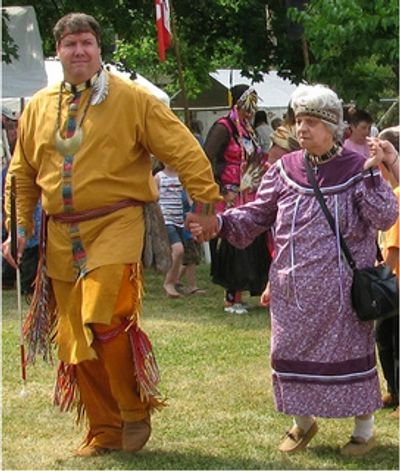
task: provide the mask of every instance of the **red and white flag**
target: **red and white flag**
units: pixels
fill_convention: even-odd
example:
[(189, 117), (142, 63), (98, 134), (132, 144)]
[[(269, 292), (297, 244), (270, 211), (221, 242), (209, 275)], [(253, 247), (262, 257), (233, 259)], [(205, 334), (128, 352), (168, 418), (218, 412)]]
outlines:
[(172, 38), (170, 24), (170, 6), (168, 0), (155, 0), (156, 10), (156, 21), (158, 44), (158, 48), (160, 61), (165, 61), (165, 51), (170, 47), (172, 42)]

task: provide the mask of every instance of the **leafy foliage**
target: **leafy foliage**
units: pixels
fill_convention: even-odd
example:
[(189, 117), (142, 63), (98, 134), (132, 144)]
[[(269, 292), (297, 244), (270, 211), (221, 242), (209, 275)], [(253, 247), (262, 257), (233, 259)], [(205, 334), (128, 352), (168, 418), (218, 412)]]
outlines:
[(13, 42), (12, 38), (9, 33), (7, 25), (9, 20), (9, 16), (6, 11), (2, 10), (2, 61), (8, 64), (14, 59), (18, 59), (18, 46)]
[[(336, 89), (340, 96), (347, 101), (354, 100), (363, 105), (381, 96), (397, 96), (398, 66), (398, 2), (393, 0), (257, 0), (172, 0), (188, 98), (194, 97), (210, 85), (209, 72), (218, 68), (239, 68), (247, 75), (255, 78), (272, 68), (297, 83), (303, 80), (323, 82)], [(102, 51), (105, 60), (116, 59), (123, 62), (130, 68), (138, 71), (166, 89), (172, 95), (179, 90), (177, 66), (173, 49), (167, 51), (167, 61), (159, 63), (157, 52), (154, 2), (150, 0), (72, 0), (20, 0), (17, 5), (31, 5), (36, 9), (46, 56), (56, 54), (51, 29), (62, 15), (72, 11), (83, 11), (96, 17), (104, 29)], [(7, 34), (3, 19), (3, 52)], [(4, 0), (3, 6), (12, 5), (14, 1)], [(299, 10), (290, 6), (299, 6), (305, 9)], [(308, 66), (306, 52), (310, 56)]]
[(368, 0), (312, 0), (304, 12), (290, 10), (290, 17), (304, 25), (304, 31), (312, 56), (312, 63), (304, 73), (311, 81), (322, 81), (335, 88), (343, 99), (348, 101), (353, 100), (364, 107), (372, 99), (377, 99), (385, 95), (396, 95), (398, 75), (398, 2), (394, 0), (376, 0), (372, 2)]

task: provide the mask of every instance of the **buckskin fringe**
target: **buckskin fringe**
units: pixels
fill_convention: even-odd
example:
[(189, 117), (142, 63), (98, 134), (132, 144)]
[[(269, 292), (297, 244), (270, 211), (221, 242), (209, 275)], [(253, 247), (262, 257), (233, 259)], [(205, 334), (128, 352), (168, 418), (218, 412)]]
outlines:
[(58, 369), (53, 398), (53, 405), (58, 406), (61, 412), (69, 412), (75, 407), (77, 412), (76, 421), (77, 426), (82, 423), (86, 417), (86, 410), (81, 398), (79, 387), (76, 374), (76, 365), (72, 364), (68, 364), (62, 361), (60, 361)]
[(103, 343), (109, 342), (122, 333), (127, 333), (132, 351), (132, 359), (135, 369), (135, 374), (139, 396), (142, 402), (148, 404), (149, 410), (160, 409), (166, 405), (165, 400), (160, 398), (160, 393), (157, 387), (160, 381), (160, 376), (158, 367), (149, 337), (139, 328), (141, 306), (143, 297), (143, 276), (142, 265), (139, 263), (131, 265), (131, 274), (130, 278), (132, 290), (131, 295), (134, 302), (135, 309), (131, 316), (119, 325), (103, 333), (95, 333), (96, 339)]
[(31, 302), (23, 327), (23, 335), (27, 345), (27, 363), (34, 363), (36, 359), (36, 354), (41, 354), (44, 361), (53, 363), (53, 348), (52, 344), (55, 336), (57, 323), (57, 309), (53, 290), (49, 279), (47, 275), (46, 262), (47, 217), (42, 211), (41, 225), (39, 261), (34, 285), (35, 287)]
[(102, 343), (106, 343), (110, 342), (116, 337), (121, 334), (126, 333), (128, 336), (132, 351), (132, 360), (134, 364), (138, 390), (141, 401), (149, 404), (149, 409), (159, 409), (165, 405), (165, 400), (158, 399), (160, 395), (157, 386), (160, 381), (160, 376), (158, 367), (150, 340), (144, 332), (140, 329), (135, 321), (124, 320), (126, 321), (104, 333), (95, 333), (95, 338)]
[(136, 325), (135, 325), (130, 328), (128, 332), (132, 350), (137, 382), (141, 401), (149, 404), (150, 410), (155, 409), (160, 409), (166, 405), (164, 400), (160, 398), (160, 393), (157, 386), (158, 386), (160, 380), (160, 376), (158, 367), (151, 343), (147, 335)]
[(77, 402), (78, 392), (76, 373), (76, 366), (72, 364), (67, 364), (60, 360), (57, 372), (57, 377), (54, 392), (53, 404), (59, 407), (62, 412), (70, 411)]
[(140, 313), (142, 308), (144, 285), (143, 267), (142, 263), (132, 264), (132, 271), (131, 280), (133, 287), (132, 294), (133, 298), (136, 302), (136, 311), (133, 315), (130, 323), (126, 329), (130, 340), (132, 351), (133, 360), (135, 367), (136, 377), (140, 398), (144, 402), (148, 402), (150, 411), (154, 410), (158, 410), (166, 406), (166, 399), (162, 399), (158, 387), (160, 380), (160, 375), (152, 345), (147, 335), (140, 328)]

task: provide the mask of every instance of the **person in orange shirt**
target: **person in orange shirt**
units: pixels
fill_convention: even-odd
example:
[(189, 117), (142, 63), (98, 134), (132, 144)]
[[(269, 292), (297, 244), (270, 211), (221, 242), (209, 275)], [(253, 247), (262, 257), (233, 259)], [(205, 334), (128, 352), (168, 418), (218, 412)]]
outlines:
[(377, 138), (368, 137), (367, 140), (370, 153), (370, 158), (366, 160), (365, 169), (375, 166), (379, 166), (384, 178), (389, 181), (394, 189), (398, 184), (400, 179), (399, 148), (399, 140), (400, 126), (390, 128), (387, 128), (382, 131)]
[[(386, 380), (388, 393), (383, 396), (384, 407), (396, 407), (395, 411), (391, 414), (392, 417), (399, 418), (399, 317), (396, 316), (385, 320), (377, 321), (376, 327), (376, 339), (378, 348), (378, 352), (384, 376)], [(385, 233), (384, 250), (384, 258), (385, 262), (392, 270), (396, 275), (399, 281), (400, 268), (399, 265), (399, 238), (400, 222), (398, 218), (395, 224)], [(398, 185), (394, 191), (400, 203), (400, 188)]]
[[(386, 233), (385, 248), (385, 262), (391, 267), (393, 271), (396, 275), (398, 279), (400, 274), (399, 257), (399, 237), (400, 223), (398, 218), (396, 222)], [(394, 192), (398, 198), (400, 206), (400, 186), (397, 186), (394, 190)]]
[[(388, 392), (382, 396), (384, 407), (396, 407), (395, 411), (390, 415), (396, 418), (399, 418), (399, 316), (376, 322), (376, 340), (378, 349), (378, 353), (384, 376), (387, 383), (387, 388)], [(370, 147), (372, 155), (372, 159), (376, 158), (381, 161), (380, 166), (384, 178), (390, 182), (398, 199), (400, 200), (400, 188), (398, 185), (398, 172), (399, 168), (398, 157), (400, 126), (388, 128), (381, 132), (378, 139), (370, 140), (371, 144)], [(398, 218), (395, 224), (387, 231), (382, 235), (383, 242), (382, 246), (385, 263), (389, 266), (399, 279), (400, 270), (399, 265), (399, 237), (400, 223)]]

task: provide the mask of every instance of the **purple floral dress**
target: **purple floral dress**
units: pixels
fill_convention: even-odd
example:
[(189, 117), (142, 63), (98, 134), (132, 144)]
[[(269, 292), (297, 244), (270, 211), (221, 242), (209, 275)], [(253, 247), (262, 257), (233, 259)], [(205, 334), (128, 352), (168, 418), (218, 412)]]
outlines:
[[(352, 273), (340, 251), (338, 237), (332, 231), (307, 180), (302, 149), (284, 156), (265, 174), (255, 201), (223, 213), (221, 235), (238, 247), (246, 247), (259, 233), (274, 225), (276, 254), (270, 269), (272, 334), (271, 349), (271, 363), (275, 399), (277, 410), (292, 415), (312, 415), (324, 417), (342, 417), (368, 414), (381, 407), (381, 398), (376, 368), (373, 323), (359, 321), (351, 305)], [(364, 157), (345, 149), (333, 159), (315, 168), (317, 180), (330, 210), (359, 268), (373, 265), (376, 254), (375, 238), (377, 230), (387, 230), (395, 221), (398, 214), (397, 202), (390, 187), (382, 178), (378, 170), (363, 172)]]

